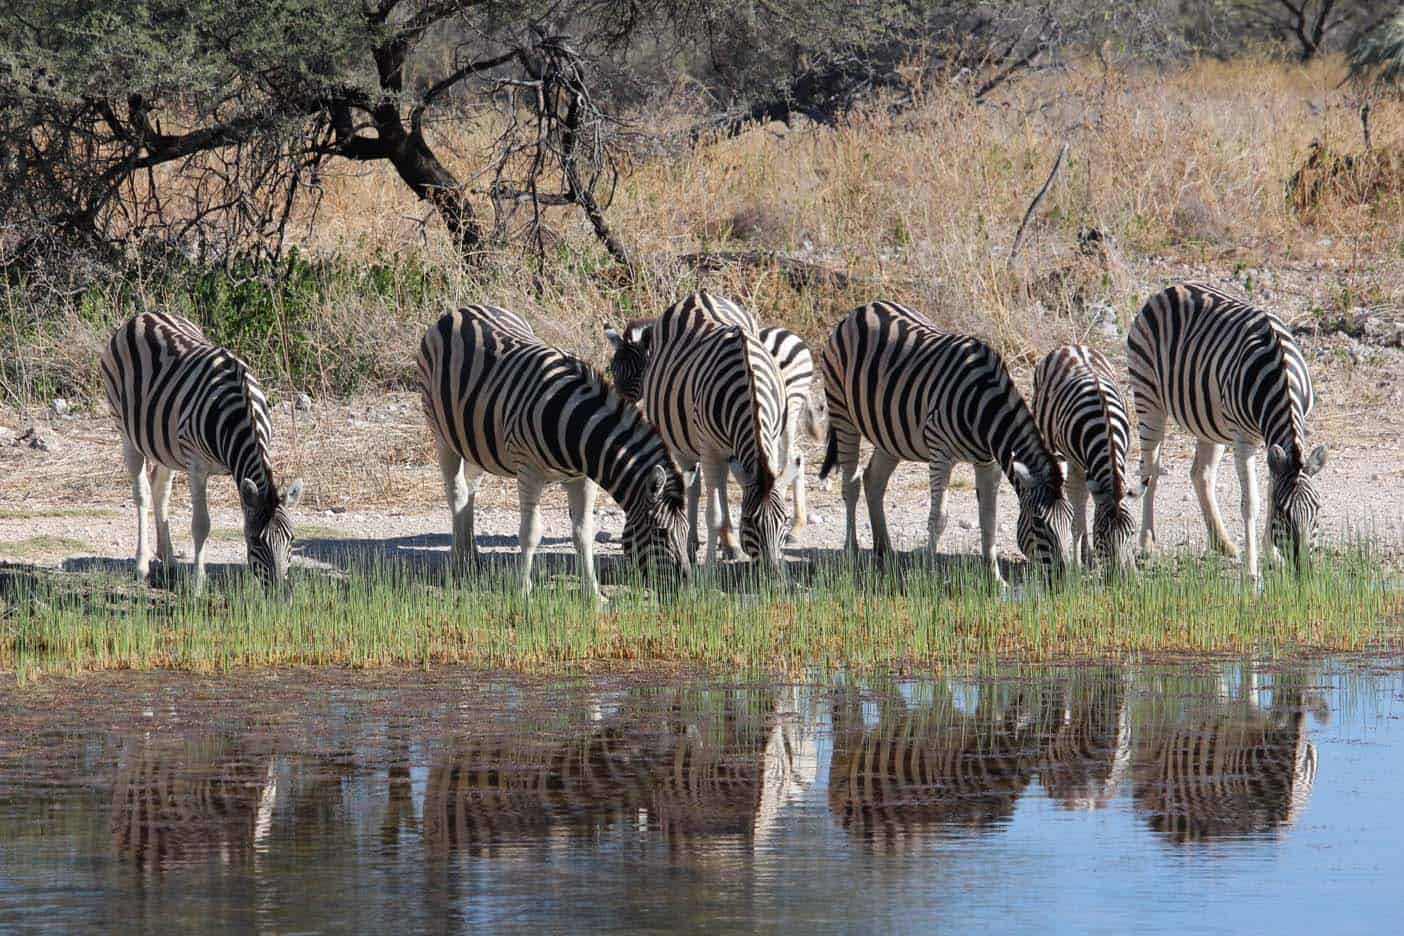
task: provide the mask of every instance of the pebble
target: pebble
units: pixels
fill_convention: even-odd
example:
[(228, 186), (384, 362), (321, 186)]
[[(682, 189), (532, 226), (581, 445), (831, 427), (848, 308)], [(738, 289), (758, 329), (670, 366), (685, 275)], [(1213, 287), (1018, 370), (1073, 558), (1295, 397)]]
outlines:
[(960, 529), (965, 530), (970, 530), (974, 529), (974, 525), (971, 521), (967, 520), (960, 520), (959, 525)]
[(807, 516), (807, 523), (813, 525), (821, 524), (825, 522), (823, 515), (816, 512), (810, 512)]
[(54, 398), (51, 403), (51, 407), (55, 415), (61, 417), (68, 415), (71, 409), (67, 399), (61, 398)]

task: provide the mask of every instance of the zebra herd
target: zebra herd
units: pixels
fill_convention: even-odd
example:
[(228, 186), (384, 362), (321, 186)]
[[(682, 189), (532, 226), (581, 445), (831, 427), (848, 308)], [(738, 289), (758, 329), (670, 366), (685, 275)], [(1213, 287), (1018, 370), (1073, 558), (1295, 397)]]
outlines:
[[(812, 394), (813, 358), (796, 334), (762, 327), (754, 313), (706, 291), (687, 296), (656, 317), (604, 330), (613, 348), (610, 383), (578, 357), (541, 341), (524, 319), (502, 308), (476, 304), (442, 316), (425, 334), (417, 357), (420, 388), (452, 518), (454, 565), (475, 565), (474, 501), (483, 474), (516, 478), (520, 506), (521, 588), (527, 593), (541, 533), (539, 502), (545, 484), (564, 483), (586, 598), (603, 602), (593, 568), (593, 502), (602, 486), (624, 511), (623, 552), (662, 583), (688, 577), (700, 549), (699, 507), (705, 489), (709, 563), (739, 550), (783, 576), (783, 543), (806, 518), (800, 433), (827, 440), (820, 478), (840, 469), (847, 550), (858, 551), (856, 508), (860, 490), (866, 498), (875, 553), (892, 551), (882, 497), (900, 461), (926, 461), (930, 481), (929, 546), (933, 553), (948, 522), (944, 497), (956, 463), (974, 464), (983, 560), (996, 580), (995, 515), (1000, 476), (1011, 482), (1018, 500), (1017, 544), (1031, 563), (1051, 575), (1073, 562), (1127, 570), (1134, 564), (1134, 502), (1142, 499), (1141, 551), (1155, 546), (1154, 502), (1168, 418), (1199, 440), (1192, 475), (1212, 547), (1235, 556), (1213, 495), (1217, 467), (1226, 446), (1233, 445), (1241, 484), (1247, 574), (1258, 578), (1256, 450), (1266, 444), (1270, 478), (1265, 542), (1300, 565), (1308, 551), (1320, 502), (1312, 480), (1327, 460), (1324, 444), (1308, 450), (1306, 425), (1314, 395), (1303, 357), (1281, 319), (1207, 285), (1183, 283), (1155, 295), (1143, 306), (1128, 335), (1128, 370), (1142, 448), (1138, 479), (1129, 472), (1130, 416), (1109, 360), (1082, 345), (1057, 348), (1037, 366), (1030, 409), (999, 353), (977, 338), (942, 332), (919, 312), (885, 300), (861, 307), (838, 322), (822, 352), (823, 398)], [(155, 494), (156, 552), (167, 565), (173, 558), (167, 505), (174, 471), (190, 475), (196, 588), (202, 584), (209, 519), (204, 488), (210, 474), (232, 474), (239, 490), (250, 566), (267, 583), (285, 580), (292, 544), (291, 512), (303, 491), (300, 479), (280, 490), (270, 468), (271, 421), (265, 396), (247, 365), (178, 315), (146, 311), (118, 328), (101, 358), (107, 396), (122, 436), (138, 517), (137, 575), (146, 578), (153, 554), (145, 530), (148, 505)], [(731, 475), (742, 488), (738, 543), (725, 488)], [(859, 476), (860, 449), (866, 441), (873, 453)], [(1088, 495), (1094, 506), (1090, 538), (1085, 518)]]

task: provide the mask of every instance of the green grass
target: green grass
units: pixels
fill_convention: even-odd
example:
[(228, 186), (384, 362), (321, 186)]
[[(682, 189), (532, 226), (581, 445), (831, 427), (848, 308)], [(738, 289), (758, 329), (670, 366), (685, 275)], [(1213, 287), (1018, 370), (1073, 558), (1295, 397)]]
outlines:
[(73, 553), (91, 550), (90, 544), (80, 539), (56, 535), (40, 534), (16, 541), (0, 542), (0, 557), (27, 558), (50, 553), (59, 552)]
[(385, 564), (338, 579), (303, 571), (289, 597), (270, 599), (247, 577), (215, 583), (198, 598), (185, 590), (149, 591), (120, 579), (60, 575), (0, 581), (0, 668), (25, 678), (44, 673), (122, 668), (207, 670), (292, 665), (356, 666), (458, 664), (517, 670), (664, 663), (762, 670), (815, 664), (856, 668), (904, 668), (989, 660), (1122, 659), (1128, 655), (1365, 650), (1397, 644), (1404, 592), (1366, 548), (1326, 551), (1303, 578), (1270, 571), (1259, 595), (1232, 568), (1208, 559), (1157, 562), (1132, 579), (1114, 582), (1082, 576), (1050, 588), (1037, 582), (1007, 593), (993, 587), (973, 562), (942, 571), (915, 564), (902, 572), (840, 562), (817, 567), (809, 581), (787, 588), (762, 580), (723, 587), (706, 575), (668, 599), (627, 583), (617, 589), (609, 609), (597, 614), (581, 599), (573, 568), (539, 582), (529, 601), (518, 596), (509, 571), (471, 578), (452, 588), (405, 565)]
[(58, 519), (69, 518), (114, 518), (120, 516), (119, 512), (110, 508), (50, 507), (24, 508), (18, 507), (0, 507), (0, 520)]

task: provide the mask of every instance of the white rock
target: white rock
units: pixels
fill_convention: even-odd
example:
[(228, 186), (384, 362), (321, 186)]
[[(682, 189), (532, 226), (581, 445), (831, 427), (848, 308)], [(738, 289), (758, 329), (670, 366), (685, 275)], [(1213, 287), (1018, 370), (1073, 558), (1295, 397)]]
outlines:
[(55, 415), (62, 417), (68, 415), (70, 411), (70, 406), (67, 400), (61, 397), (52, 399), (51, 407)]
[(825, 522), (823, 515), (816, 512), (810, 512), (807, 516), (807, 523), (813, 525), (821, 524)]
[(312, 403), (310, 396), (303, 392), (298, 392), (294, 399), (294, 407), (297, 412), (305, 412), (310, 411)]

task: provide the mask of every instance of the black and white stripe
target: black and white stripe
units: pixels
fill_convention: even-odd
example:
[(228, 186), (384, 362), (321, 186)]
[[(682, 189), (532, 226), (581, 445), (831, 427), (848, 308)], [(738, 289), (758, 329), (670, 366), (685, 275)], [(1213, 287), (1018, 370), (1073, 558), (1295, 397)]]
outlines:
[(975, 464), (983, 556), (993, 576), (1000, 578), (994, 547), (996, 497), (1001, 471), (1012, 482), (1019, 499), (1018, 540), (1029, 561), (1048, 570), (1061, 569), (1071, 545), (1072, 510), (1064, 495), (1063, 476), (998, 353), (976, 338), (943, 333), (917, 312), (891, 302), (878, 302), (855, 310), (836, 326), (822, 358), (829, 414), (828, 444), (821, 477), (841, 465), (846, 513), (846, 547), (857, 552), (856, 507), (860, 484), (857, 476), (860, 440), (867, 439), (875, 448), (862, 478), (872, 526), (875, 552), (892, 550), (881, 499), (892, 472), (901, 460), (926, 461), (930, 467), (929, 545), (933, 552), (948, 520), (943, 500), (954, 464), (968, 462)]
[(1128, 334), (1128, 363), (1141, 443), (1141, 476), (1145, 484), (1141, 546), (1148, 549), (1155, 537), (1153, 503), (1160, 473), (1160, 451), (1168, 419), (1173, 419), (1199, 440), (1191, 476), (1213, 547), (1231, 556), (1238, 554), (1224, 527), (1214, 493), (1218, 465), (1227, 444), (1234, 446), (1247, 548), (1245, 567), (1252, 576), (1258, 575), (1256, 448), (1266, 442), (1271, 479), (1267, 527), (1268, 543), (1285, 548), (1299, 566), (1309, 551), (1320, 501), (1312, 479), (1326, 463), (1327, 447), (1319, 445), (1308, 453), (1306, 421), (1314, 405), (1313, 389), (1304, 359), (1286, 326), (1276, 316), (1204, 284), (1185, 284), (1167, 289), (1147, 301)]
[[(708, 497), (709, 563), (716, 560), (723, 523), (729, 513), (724, 493), (728, 465), (742, 485), (741, 545), (747, 556), (764, 559), (776, 572), (783, 569), (782, 545), (790, 524), (782, 488), (790, 480), (785, 387), (776, 362), (759, 340), (750, 315), (728, 301), (702, 292), (686, 297), (665, 311), (652, 326), (651, 346), (640, 399), (644, 414), (655, 424), (686, 473), (700, 466)], [(690, 549), (695, 555), (699, 539), (697, 516), (700, 485), (694, 483), (689, 490)]]
[(541, 538), (539, 503), (544, 485), (560, 480), (567, 488), (575, 544), (587, 597), (602, 603), (593, 566), (593, 514), (597, 485), (607, 491), (626, 512), (623, 549), (647, 569), (672, 575), (689, 572), (684, 543), (683, 482), (657, 431), (633, 407), (614, 394), (602, 378), (578, 358), (540, 342), (524, 319), (500, 308), (476, 304), (445, 315), (428, 330), (421, 344), (418, 363), (423, 404), (435, 441), (446, 494), (453, 517), (454, 557), (459, 566), (477, 559), (473, 520), (475, 494), (484, 472), (517, 479), (520, 509), (521, 577), (523, 592), (530, 591), (532, 562)]
[[(786, 446), (794, 474), (791, 490), (793, 509), (792, 530), (796, 532), (806, 527), (808, 515), (803, 452), (797, 442), (797, 434), (802, 431), (814, 441), (822, 440), (825, 409), (822, 396), (817, 398), (812, 395), (814, 368), (813, 356), (801, 338), (793, 332), (778, 326), (760, 328), (758, 336), (762, 344), (775, 360), (784, 383), (787, 403)], [(605, 334), (613, 348), (609, 369), (616, 389), (625, 399), (637, 402), (640, 398), (651, 347), (653, 318), (629, 320), (620, 332), (606, 325)], [(724, 525), (722, 536), (724, 544), (734, 539), (729, 527)]]
[[(1034, 412), (1039, 427), (1053, 451), (1067, 461), (1067, 492), (1073, 511), (1076, 554), (1087, 560), (1094, 547), (1097, 560), (1117, 569), (1129, 569), (1134, 562), (1135, 526), (1132, 505), (1141, 492), (1141, 485), (1130, 483), (1127, 465), (1131, 429), (1125, 402), (1116, 385), (1111, 366), (1098, 350), (1074, 344), (1054, 350), (1041, 361), (1034, 374)], [(1089, 489), (1095, 505), (1091, 544), (1087, 543), (1086, 504)]]
[(141, 312), (116, 330), (100, 358), (107, 398), (122, 435), (124, 459), (132, 479), (138, 519), (137, 576), (145, 580), (153, 553), (146, 535), (146, 514), (154, 490), (157, 552), (168, 569), (174, 558), (169, 525), (169, 498), (174, 471), (189, 473), (197, 591), (204, 583), (204, 548), (210, 528), (205, 485), (210, 475), (232, 474), (239, 491), (249, 560), (252, 570), (268, 583), (285, 580), (294, 536), (291, 511), (301, 497), (302, 481), (296, 480), (281, 494), (274, 481), (269, 453), (272, 431), (266, 397), (246, 364), (231, 352), (210, 342), (197, 326), (179, 315), (161, 312)]

